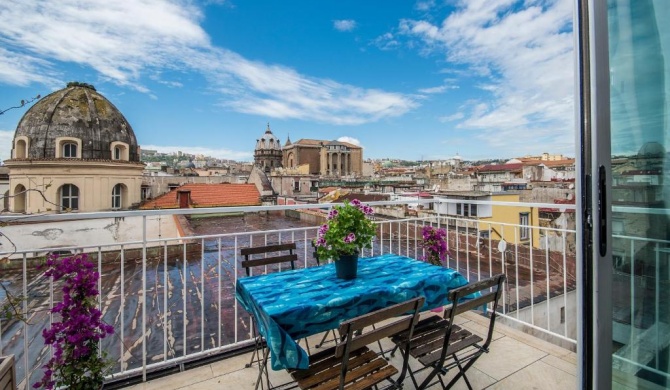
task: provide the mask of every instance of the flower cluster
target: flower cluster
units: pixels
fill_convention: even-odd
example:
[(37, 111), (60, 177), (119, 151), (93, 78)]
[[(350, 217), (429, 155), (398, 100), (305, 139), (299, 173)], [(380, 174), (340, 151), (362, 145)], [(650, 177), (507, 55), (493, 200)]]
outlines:
[(113, 327), (103, 322), (97, 299), (99, 293), (97, 287), (99, 275), (94, 269), (94, 264), (89, 261), (86, 254), (61, 258), (54, 254), (47, 258), (45, 276), (52, 278), (54, 282), (62, 281), (63, 299), (51, 309), (52, 313), (60, 315), (60, 322), (54, 322), (50, 328), (43, 331), (45, 344), (53, 346), (53, 356), (44, 367), (45, 373), (40, 382), (34, 384), (33, 388), (44, 388), (51, 389), (60, 387), (74, 389), (101, 389), (104, 379), (104, 370), (107, 364), (104, 358), (104, 351), (99, 357), (99, 341), (114, 331)]
[(370, 206), (362, 204), (359, 200), (355, 199), (350, 202), (345, 201), (343, 205), (337, 206), (329, 212), (326, 224), (320, 226), (315, 244), (319, 257), (337, 260), (340, 255), (352, 255), (358, 252), (364, 248), (371, 248), (373, 238), (376, 234), (376, 225), (366, 217), (372, 215), (374, 211)]
[(446, 231), (443, 229), (437, 229), (431, 226), (424, 226), (422, 230), (423, 245), (425, 256), (421, 259), (435, 265), (441, 265), (447, 259), (448, 247), (446, 239)]

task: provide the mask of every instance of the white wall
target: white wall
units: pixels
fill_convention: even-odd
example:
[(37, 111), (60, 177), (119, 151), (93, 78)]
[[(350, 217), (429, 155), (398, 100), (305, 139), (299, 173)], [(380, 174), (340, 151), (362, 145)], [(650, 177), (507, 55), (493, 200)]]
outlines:
[[(12, 245), (9, 240), (15, 244), (18, 250), (36, 250), (37, 255), (42, 255), (39, 250), (48, 248), (93, 245), (110, 245), (142, 239), (142, 217), (127, 217), (123, 218), (110, 218), (91, 220), (80, 220), (43, 223), (35, 223), (17, 224), (3, 227), (0, 242), (2, 251), (12, 251)], [(153, 216), (147, 217), (147, 239), (168, 238), (175, 238), (179, 236), (176, 224), (173, 215), (166, 216)], [(118, 249), (118, 245), (101, 249)], [(131, 245), (127, 248), (138, 247), (142, 245)]]

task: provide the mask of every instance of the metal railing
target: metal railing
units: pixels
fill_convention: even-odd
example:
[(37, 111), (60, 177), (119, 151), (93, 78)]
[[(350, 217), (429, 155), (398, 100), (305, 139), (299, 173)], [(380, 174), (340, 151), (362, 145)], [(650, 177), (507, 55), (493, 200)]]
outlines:
[[(49, 282), (35, 266), (47, 252), (58, 251), (84, 252), (96, 263), (100, 276), (100, 305), (105, 322), (114, 325), (115, 333), (101, 342), (102, 349), (114, 363), (108, 377), (114, 379), (141, 375), (145, 381), (148, 373), (250, 345), (252, 332), (249, 316), (235, 299), (234, 287), (238, 277), (245, 277), (240, 265), (240, 249), (249, 246), (291, 242), (296, 242), (299, 267), (316, 266), (311, 245), (319, 225), (319, 210), (330, 209), (332, 204), (136, 211), (0, 217), (0, 221), (25, 222), (82, 221), (110, 218), (127, 218), (142, 224), (142, 237), (112, 243), (42, 248), (20, 248), (0, 255), (11, 259), (3, 269), (3, 280), (9, 281), (8, 289), (21, 298), (20, 308), (26, 321), (0, 321), (0, 354), (14, 354), (17, 358), (17, 374), (23, 385), (35, 383), (42, 375), (41, 368), (51, 356), (52, 351), (44, 347), (41, 332), (55, 320), (49, 310), (60, 297), (59, 286)], [(503, 318), (549, 337), (556, 338), (572, 345), (576, 343), (576, 299), (572, 302), (576, 288), (574, 243), (576, 239), (574, 228), (542, 226), (521, 226), (517, 223), (440, 214), (434, 210), (442, 203), (457, 203), (463, 200), (412, 200), (412, 204), (422, 205), (417, 217), (405, 218), (397, 214), (407, 202), (373, 202), (378, 233), (371, 249), (363, 252), (362, 257), (393, 253), (419, 259), (424, 255), (421, 243), (421, 229), (427, 225), (444, 228), (447, 232), (450, 255), (445, 265), (456, 269), (472, 282), (502, 272), (508, 274), (499, 313)], [(148, 237), (147, 218), (176, 215), (197, 215), (217, 213), (278, 213), (286, 210), (307, 210), (311, 222), (297, 227), (248, 231), (235, 227), (232, 232), (174, 237)], [(472, 203), (503, 207), (557, 207), (538, 203), (467, 201)], [(529, 240), (519, 239), (522, 228), (530, 235)], [(574, 205), (559, 205), (566, 210), (574, 209)]]

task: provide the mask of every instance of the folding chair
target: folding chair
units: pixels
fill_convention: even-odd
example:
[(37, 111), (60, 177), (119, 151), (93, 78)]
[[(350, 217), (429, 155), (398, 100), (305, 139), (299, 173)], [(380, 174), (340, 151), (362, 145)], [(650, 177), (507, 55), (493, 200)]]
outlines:
[[(410, 354), (424, 366), (418, 370), (410, 371), (410, 376), (416, 389), (425, 389), (439, 382), (444, 389), (451, 388), (462, 376), (470, 390), (472, 387), (466, 375), (466, 371), (470, 368), (483, 353), (488, 353), (492, 338), (498, 301), (503, 291), (502, 286), (506, 275), (500, 274), (488, 279), (483, 280), (452, 290), (447, 297), (453, 303), (445, 309), (444, 317), (433, 315), (423, 319), (416, 326), (413, 334), (409, 336), (411, 340)], [(485, 341), (480, 337), (455, 324), (454, 320), (456, 316), (473, 309), (484, 306), (492, 302), (488, 333)], [(402, 352), (407, 343), (409, 333), (403, 333), (391, 338)], [(460, 371), (446, 386), (442, 378), (447, 372), (455, 367)], [(427, 369), (431, 370), (419, 387), (417, 382), (416, 374)], [(466, 296), (478, 292), (482, 294), (474, 299), (464, 300)], [(436, 375), (439, 380), (431, 383)], [(495, 290), (490, 291), (493, 286)]]
[[(298, 260), (298, 256), (294, 252), (296, 249), (296, 243), (289, 243), (285, 244), (279, 244), (245, 248), (241, 249), (241, 254), (244, 258), (240, 265), (246, 270), (246, 276), (251, 276), (253, 267), (262, 267), (275, 265), (280, 266), (281, 264), (290, 262), (291, 269), (295, 269), (294, 262)], [(257, 329), (253, 316), (251, 316), (254, 326), (254, 332), (255, 348), (250, 361), (245, 367), (249, 367), (254, 363), (261, 360), (261, 355), (260, 351), (263, 345), (263, 341)], [(306, 346), (309, 352), (309, 346), (305, 338)]]
[[(425, 298), (419, 297), (343, 322), (338, 329), (343, 339), (335, 346), (311, 356), (309, 368), (302, 370), (290, 370), (291, 375), (300, 389), (338, 390), (361, 390), (375, 387), (384, 382), (390, 383), (384, 389), (400, 389), (407, 373), (409, 356), (407, 352), (403, 352), (403, 366), (397, 379), (391, 378), (398, 373), (398, 369), (366, 346), (402, 331), (409, 335), (402, 351), (409, 351), (411, 337), (414, 327), (418, 320), (419, 309), (423, 304)], [(383, 323), (391, 318), (391, 322)], [(374, 328), (370, 328), (374, 324), (378, 325)]]

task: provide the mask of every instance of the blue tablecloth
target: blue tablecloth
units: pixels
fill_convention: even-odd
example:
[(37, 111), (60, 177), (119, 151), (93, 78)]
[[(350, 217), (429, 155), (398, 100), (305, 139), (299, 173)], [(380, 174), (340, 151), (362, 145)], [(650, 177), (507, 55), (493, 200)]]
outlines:
[(265, 337), (271, 352), (271, 367), (275, 370), (290, 368), (308, 368), (308, 355), (294, 340), (339, 327), (341, 322), (418, 296), (424, 296), (426, 300), (422, 310), (431, 309), (449, 303), (446, 296), (450, 290), (467, 284), (467, 280), (456, 271), (401, 256), (389, 254), (370, 258), (359, 258), (358, 277), (353, 280), (341, 280), (336, 277), (334, 264), (238, 279), (236, 287), (236, 297), (243, 307), (256, 318), (260, 333)]

